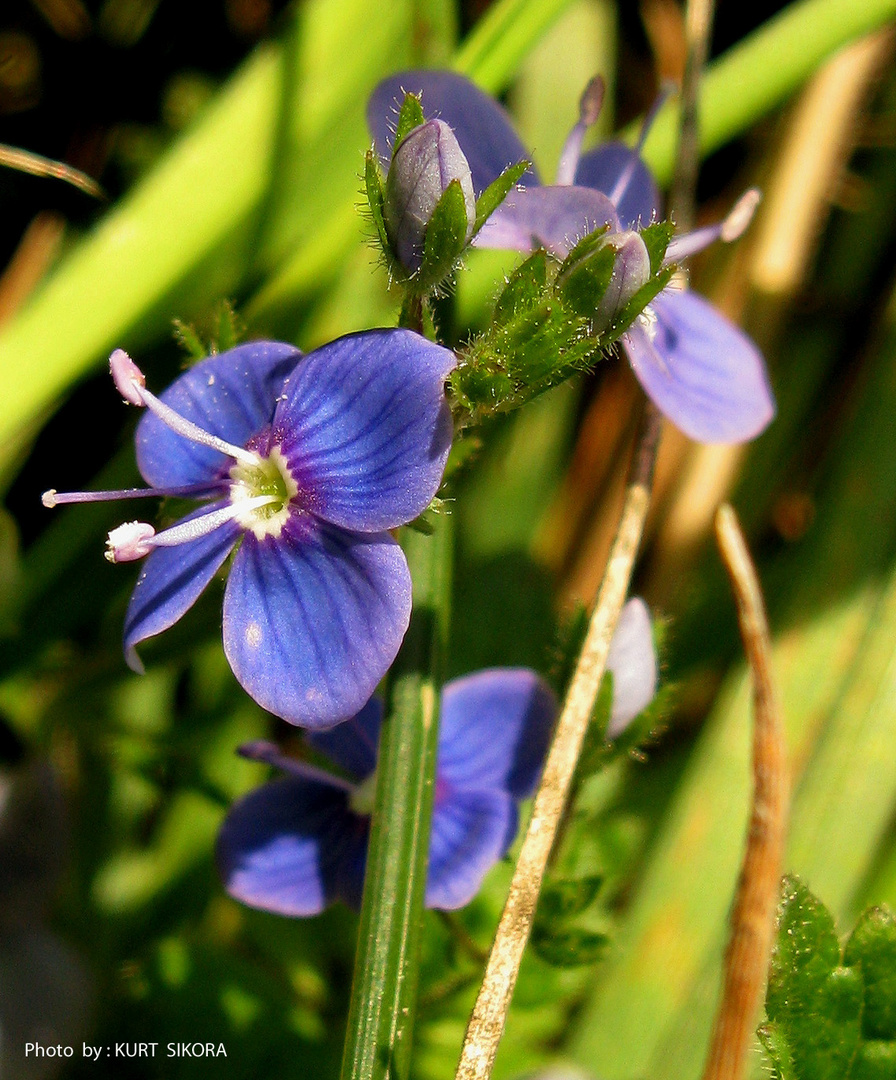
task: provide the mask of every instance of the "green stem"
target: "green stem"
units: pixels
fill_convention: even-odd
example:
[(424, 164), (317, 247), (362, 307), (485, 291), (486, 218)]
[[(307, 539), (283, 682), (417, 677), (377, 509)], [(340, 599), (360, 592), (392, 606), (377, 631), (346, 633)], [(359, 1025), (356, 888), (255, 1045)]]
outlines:
[[(703, 80), (700, 101), (700, 149), (703, 157), (724, 144), (784, 101), (839, 48), (896, 18), (896, 0), (801, 0), (788, 7), (710, 65)], [(644, 157), (662, 185), (668, 183), (674, 170), (679, 122), (677, 100), (661, 110), (645, 146)], [(635, 124), (625, 134), (633, 139), (637, 128)]]
[(451, 521), (441, 516), (432, 536), (406, 530), (402, 540), (413, 578), (414, 608), (408, 633), (390, 677), (391, 711), (384, 722), (380, 739), (376, 795), (341, 1080), (404, 1080), (408, 1075), (417, 986), (438, 731), (439, 673), (447, 635), (451, 556)]

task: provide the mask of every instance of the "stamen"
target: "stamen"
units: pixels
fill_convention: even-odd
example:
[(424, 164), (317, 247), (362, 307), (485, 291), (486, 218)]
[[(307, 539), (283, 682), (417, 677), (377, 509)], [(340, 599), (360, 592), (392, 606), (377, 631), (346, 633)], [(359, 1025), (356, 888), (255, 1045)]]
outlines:
[(163, 489), (153, 488), (136, 488), (100, 491), (70, 492), (59, 492), (55, 489), (49, 489), (42, 494), (41, 499), (44, 507), (51, 508), (66, 504), (100, 502), (139, 498), (194, 497), (213, 494), (215, 489), (207, 483)]
[(282, 752), (277, 745), (266, 740), (257, 740), (240, 746), (237, 751), (239, 755), (250, 760), (266, 763), (287, 773), (292, 776), (340, 788), (351, 796), (357, 790), (351, 782), (301, 760), (292, 757)]
[(143, 557), (155, 548), (174, 546), (193, 541), (207, 535), (248, 510), (256, 509), (279, 501), (276, 496), (261, 495), (253, 498), (242, 500), (238, 504), (225, 506), (198, 517), (186, 520), (158, 533), (147, 523), (135, 521), (113, 529), (108, 535), (106, 558), (112, 562), (132, 561)]
[(646, 140), (658, 113), (675, 90), (675, 83), (666, 80), (660, 88), (660, 92), (645, 116), (630, 161), (619, 177), (609, 197), (612, 202), (618, 205), (634, 175), (637, 166)]
[(573, 184), (576, 170), (581, 156), (581, 149), (587, 129), (596, 122), (602, 106), (605, 89), (604, 79), (598, 75), (589, 82), (580, 99), (580, 111), (579, 120), (571, 131), (563, 147), (557, 173), (556, 184), (562, 186), (569, 186)]
[(673, 238), (669, 244), (664, 259), (664, 265), (679, 262), (702, 250), (718, 240), (728, 243), (738, 239), (749, 225), (762, 196), (758, 189), (750, 188), (743, 194), (723, 221)]
[(124, 350), (116, 349), (110, 357), (110, 371), (117, 388), (127, 402), (146, 407), (174, 432), (199, 444), (209, 447), (252, 466), (257, 463), (257, 455), (240, 447), (235, 446), (199, 427), (176, 412), (145, 388), (145, 376)]
[(117, 390), (128, 403), (141, 407), (143, 403), (136, 388), (145, 388), (145, 376), (126, 352), (121, 349), (115, 349), (109, 359), (110, 372)]

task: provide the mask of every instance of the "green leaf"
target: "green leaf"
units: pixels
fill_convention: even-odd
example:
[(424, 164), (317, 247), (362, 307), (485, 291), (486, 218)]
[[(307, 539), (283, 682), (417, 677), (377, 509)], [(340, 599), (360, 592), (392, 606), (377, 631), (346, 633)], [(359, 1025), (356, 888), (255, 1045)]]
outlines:
[(245, 334), (245, 326), (232, 303), (226, 299), (222, 299), (216, 306), (214, 314), (214, 322), (215, 330), (212, 352), (224, 352), (236, 346), (243, 338)]
[(547, 963), (556, 967), (574, 967), (590, 965), (597, 961), (605, 950), (609, 940), (607, 935), (598, 932), (575, 928), (554, 933), (537, 926), (533, 930), (531, 942), (534, 953)]
[(760, 1033), (780, 1080), (874, 1080), (893, 1076), (892, 1066), (896, 1059), (896, 924), (890, 911), (879, 907), (863, 914), (842, 955), (830, 913), (796, 877), (786, 878), (780, 910), (777, 940), (772, 959), (766, 1006), (770, 1023)]
[(543, 890), (539, 899), (537, 917), (537, 923), (546, 927), (571, 918), (585, 911), (594, 901), (601, 886), (603, 879), (599, 874), (579, 878), (550, 881)]
[(504, 170), (483, 192), (476, 203), (476, 216), (473, 231), (473, 236), (479, 231), (491, 215), (504, 200), (509, 192), (515, 185), (531, 163), (525, 159)]
[(674, 268), (668, 267), (659, 273), (638, 290), (632, 298), (618, 314), (612, 326), (603, 333), (600, 338), (600, 348), (606, 348), (620, 337), (632, 324), (635, 320), (670, 281), (674, 273)]
[(193, 325), (179, 319), (174, 319), (173, 323), (175, 340), (188, 355), (191, 361), (198, 361), (208, 356), (208, 348)]
[(581, 259), (572, 269), (565, 273), (561, 270), (557, 283), (564, 302), (578, 315), (588, 318), (593, 316), (611, 281), (617, 257), (617, 251), (611, 244), (603, 244), (603, 230), (599, 238), (602, 244), (598, 249), (592, 251), (587, 258)]
[(412, 93), (407, 93), (400, 109), (393, 145), (393, 158), (403, 139), (413, 130), (426, 122), (421, 103), (420, 98)]

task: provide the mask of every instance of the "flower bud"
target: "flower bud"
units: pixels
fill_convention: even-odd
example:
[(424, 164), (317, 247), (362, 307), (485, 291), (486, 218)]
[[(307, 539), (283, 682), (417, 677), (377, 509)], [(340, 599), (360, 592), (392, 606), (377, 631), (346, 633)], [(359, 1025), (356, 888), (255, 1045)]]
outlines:
[(421, 268), (426, 231), (437, 205), (451, 182), (457, 180), (462, 191), (465, 222), (459, 223), (463, 241), (458, 251), (443, 254), (454, 260), (471, 237), (476, 215), (475, 197), (469, 165), (450, 127), (441, 120), (431, 120), (409, 132), (395, 151), (386, 180), (383, 213), (386, 230), (394, 252), (402, 266), (412, 275)]
[(650, 255), (641, 236), (636, 231), (610, 231), (592, 238), (588, 238), (574, 250), (564, 264), (558, 277), (558, 286), (564, 299), (576, 313), (592, 320), (594, 332), (599, 333), (613, 324), (617, 317), (636, 293), (651, 279)]

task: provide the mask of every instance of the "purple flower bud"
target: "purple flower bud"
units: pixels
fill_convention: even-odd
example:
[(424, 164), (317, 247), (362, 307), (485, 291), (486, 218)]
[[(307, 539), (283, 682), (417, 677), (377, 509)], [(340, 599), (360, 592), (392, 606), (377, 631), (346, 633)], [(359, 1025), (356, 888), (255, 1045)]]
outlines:
[(613, 247), (617, 253), (610, 282), (596, 309), (595, 324), (599, 329), (609, 325), (644, 284), (650, 279), (651, 272), (649, 252), (639, 234), (633, 231), (607, 234), (603, 247)]
[(432, 120), (410, 131), (397, 148), (388, 171), (385, 188), (384, 217), (387, 232), (400, 263), (411, 273), (417, 272), (421, 265), (426, 230), (436, 206), (449, 184), (455, 180), (459, 181), (463, 193), (467, 220), (466, 239), (470, 238), (475, 220), (475, 200), (470, 167), (450, 127), (441, 120)]

